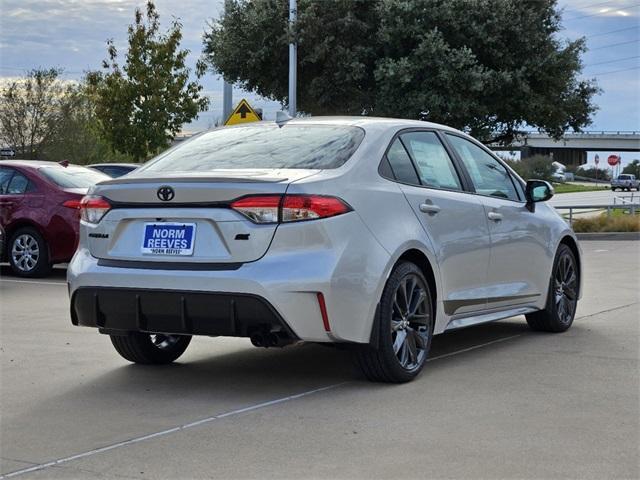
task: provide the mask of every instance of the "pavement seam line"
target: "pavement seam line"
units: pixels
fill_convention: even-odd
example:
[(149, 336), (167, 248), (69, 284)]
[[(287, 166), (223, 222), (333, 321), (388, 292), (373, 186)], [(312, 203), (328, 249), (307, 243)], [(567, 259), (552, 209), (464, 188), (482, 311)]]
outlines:
[(524, 334), (518, 334), (504, 337), (481, 344), (472, 346), (470, 347), (434, 357), (428, 358), (427, 361), (428, 362), (453, 356), (459, 354), (464, 353), (478, 349), (493, 344), (498, 343), (522, 336)]
[(601, 311), (586, 315), (574, 318), (574, 321), (583, 319), (588, 318), (602, 314), (630, 307), (639, 304), (640, 302), (634, 302), (632, 303), (615, 307)]
[[(24, 474), (42, 470), (50, 467), (54, 467), (75, 460), (83, 458), (147, 440), (177, 432), (225, 418), (286, 402), (342, 386), (352, 382), (347, 381), (280, 398), (227, 412), (146, 435), (141, 436), (88, 451), (40, 464), (35, 464), (34, 466), (0, 475), (0, 480), (10, 478)], [(488, 342), (428, 359), (427, 362), (433, 361), (464, 353), (493, 344), (522, 336), (524, 334), (519, 334), (501, 338)]]
[(177, 432), (228, 417), (233, 416), (274, 405), (301, 398), (310, 395), (342, 386), (349, 382), (342, 382), (335, 384), (264, 402), (212, 416), (203, 419), (149, 434), (137, 437), (73, 455), (61, 458), (4, 474), (0, 475), (0, 479), (11, 478), (20, 475), (33, 472), (60, 465), (72, 461), (137, 443), (154, 438)]

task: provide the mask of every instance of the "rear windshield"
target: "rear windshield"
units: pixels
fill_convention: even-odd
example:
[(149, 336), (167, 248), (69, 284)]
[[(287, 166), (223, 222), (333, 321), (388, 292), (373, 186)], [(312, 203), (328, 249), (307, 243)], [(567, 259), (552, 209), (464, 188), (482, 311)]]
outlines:
[(171, 172), (182, 171), (205, 171), (219, 169), (287, 168), (292, 169), (334, 169), (344, 164), (356, 150), (364, 136), (364, 131), (358, 127), (313, 125), (286, 125), (282, 127), (267, 125), (217, 129), (203, 134), (167, 152), (139, 170)]
[(101, 181), (111, 179), (107, 175), (87, 168), (69, 167), (42, 167), (39, 170), (44, 176), (62, 188), (88, 188)]

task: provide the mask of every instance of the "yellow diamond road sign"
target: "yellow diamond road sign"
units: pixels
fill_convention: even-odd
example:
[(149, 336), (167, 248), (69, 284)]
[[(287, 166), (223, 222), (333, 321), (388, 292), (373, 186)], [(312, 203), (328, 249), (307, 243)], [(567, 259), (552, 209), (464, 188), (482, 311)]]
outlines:
[(244, 98), (238, 104), (234, 110), (224, 124), (225, 126), (260, 121), (261, 119), (260, 117), (249, 104)]

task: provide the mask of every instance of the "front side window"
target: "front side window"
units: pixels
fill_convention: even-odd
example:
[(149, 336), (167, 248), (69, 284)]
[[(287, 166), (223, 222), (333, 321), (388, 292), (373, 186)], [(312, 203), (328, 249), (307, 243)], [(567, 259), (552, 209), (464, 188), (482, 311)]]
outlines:
[(489, 154), (481, 148), (473, 143), (461, 137), (447, 133), (447, 137), (469, 173), (477, 194), (492, 196), (517, 201), (519, 198), (510, 175), (505, 167)]
[(415, 162), (422, 184), (438, 188), (457, 190), (463, 190), (458, 175), (452, 162), (447, 152), (437, 136), (434, 132), (411, 132), (401, 135), (402, 141), (413, 158)]
[(219, 169), (334, 169), (343, 165), (354, 153), (364, 137), (364, 131), (356, 127), (337, 125), (309, 125), (289, 124), (281, 126), (263, 125), (216, 129), (205, 133), (161, 155), (140, 168), (139, 171), (171, 172), (209, 171)]

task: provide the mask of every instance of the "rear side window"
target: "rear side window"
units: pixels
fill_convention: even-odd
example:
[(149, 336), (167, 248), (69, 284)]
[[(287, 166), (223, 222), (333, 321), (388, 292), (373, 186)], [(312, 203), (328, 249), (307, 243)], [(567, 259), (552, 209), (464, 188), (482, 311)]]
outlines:
[(459, 178), (451, 159), (438, 137), (434, 132), (412, 132), (401, 135), (403, 142), (414, 160), (417, 167), (421, 182), (425, 185), (439, 188), (455, 190), (461, 190), (462, 188)]
[(61, 188), (88, 188), (100, 182), (111, 178), (100, 172), (86, 168), (78, 167), (43, 167), (38, 170), (41, 174), (53, 182)]
[(329, 125), (304, 125), (288, 124), (281, 127), (261, 124), (261, 125), (217, 129), (203, 134), (161, 155), (140, 168), (139, 171), (173, 172), (184, 171), (207, 171), (219, 169), (334, 169), (343, 165), (354, 153), (364, 137), (364, 131), (358, 127)]
[(417, 174), (410, 158), (406, 150), (398, 138), (396, 139), (387, 152), (387, 158), (394, 177), (398, 181), (404, 183), (416, 185), (420, 184)]
[(0, 194), (6, 194), (6, 191), (9, 183), (12, 177), (14, 172), (13, 169), (7, 168), (0, 168)]
[(447, 134), (447, 137), (468, 171), (474, 185), (476, 193), (488, 196), (493, 196), (518, 201), (519, 198), (510, 175), (505, 167), (483, 149), (471, 142), (455, 135)]

